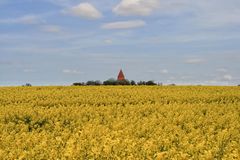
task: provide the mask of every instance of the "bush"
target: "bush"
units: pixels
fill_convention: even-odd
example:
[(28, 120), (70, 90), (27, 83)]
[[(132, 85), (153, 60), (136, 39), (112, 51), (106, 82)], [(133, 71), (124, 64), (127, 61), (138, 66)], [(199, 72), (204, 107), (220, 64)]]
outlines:
[(117, 80), (116, 80), (112, 78), (110, 79), (109, 79), (103, 82), (104, 85), (116, 85), (117, 84)]
[(127, 80), (117, 80), (116, 83), (118, 85), (130, 85), (130, 82)]
[(144, 81), (140, 81), (136, 84), (141, 85), (146, 85), (146, 82)]
[(140, 81), (136, 84), (141, 85), (158, 85), (152, 80), (148, 81), (147, 82), (145, 81)]
[(86, 85), (101, 85), (102, 83), (102, 82), (98, 80), (96, 81), (87, 81)]
[(130, 85), (130, 82), (127, 80), (116, 80), (112, 78), (112, 79), (107, 80), (103, 82), (103, 85)]
[(82, 86), (86, 84), (83, 82), (77, 82), (72, 84), (74, 86)]
[(98, 81), (95, 81), (95, 85), (102, 85), (102, 82), (100, 80), (96, 80)]
[(146, 85), (157, 85), (154, 81), (150, 80), (151, 81), (146, 82)]
[(133, 80), (131, 80), (130, 84), (132, 85), (136, 85), (136, 82)]
[(33, 86), (29, 83), (27, 83), (24, 85), (23, 86), (29, 87)]

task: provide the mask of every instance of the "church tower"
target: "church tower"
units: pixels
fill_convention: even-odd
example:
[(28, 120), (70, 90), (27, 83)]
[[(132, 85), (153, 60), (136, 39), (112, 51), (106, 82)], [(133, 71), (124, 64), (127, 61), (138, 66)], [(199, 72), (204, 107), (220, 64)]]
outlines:
[(125, 77), (123, 73), (122, 69), (121, 69), (118, 75), (117, 80), (121, 81), (126, 79), (125, 78)]

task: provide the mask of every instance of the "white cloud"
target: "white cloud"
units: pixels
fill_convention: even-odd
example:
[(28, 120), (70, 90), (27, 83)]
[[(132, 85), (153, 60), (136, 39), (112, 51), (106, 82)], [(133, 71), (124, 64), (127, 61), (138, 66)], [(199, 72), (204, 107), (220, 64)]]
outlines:
[(184, 75), (179, 78), (183, 80), (188, 80), (194, 78), (192, 76), (188, 75)]
[(70, 0), (43, 0), (46, 1), (55, 5), (63, 7), (70, 7), (72, 5), (72, 1)]
[(130, 21), (121, 21), (109, 23), (103, 24), (102, 27), (104, 29), (125, 29), (136, 28), (145, 26), (147, 24), (144, 21), (140, 20), (134, 20)]
[(220, 84), (222, 83), (216, 80), (207, 80), (205, 81), (204, 81), (203, 85), (221, 85), (219, 84), (223, 85), (224, 84)]
[(4, 19), (0, 20), (0, 23), (13, 24), (34, 24), (43, 23), (43, 19), (42, 21), (41, 18), (37, 16), (33, 15), (26, 15), (21, 17), (15, 18)]
[(163, 70), (148, 70), (145, 72), (150, 73), (154, 74), (152, 73), (156, 74), (160, 74), (158, 73), (163, 74), (168, 74), (170, 72), (166, 69), (161, 69)]
[(168, 74), (170, 72), (166, 69), (163, 69), (159, 72), (163, 74)]
[(228, 70), (224, 68), (219, 68), (218, 67), (217, 72), (221, 72), (224, 73), (228, 72)]
[(190, 25), (193, 25), (197, 27), (204, 28), (209, 28), (222, 27), (235, 25), (239, 25), (240, 23), (240, 9), (239, 11), (240, 4), (239, 0), (228, 0), (230, 1), (222, 0), (210, 0), (212, 1), (206, 0), (197, 1), (189, 0), (170, 0), (166, 1), (161, 1), (159, 9), (157, 11), (158, 13), (168, 15), (175, 15), (177, 16), (186, 14), (185, 15), (183, 21), (187, 22), (189, 26)]
[(191, 59), (187, 59), (185, 62), (185, 63), (190, 64), (199, 64), (204, 62), (204, 60), (199, 58), (193, 58)]
[(206, 0), (201, 0), (203, 1), (198, 1), (192, 4), (197, 8), (194, 12), (194, 13), (196, 17), (197, 18), (193, 19), (193, 23), (203, 27), (215, 27), (230, 26), (238, 24), (239, 26), (240, 22), (240, 9), (239, 11), (240, 4), (238, 0), (232, 0), (228, 1), (220, 0), (214, 0), (210, 1)]
[(62, 29), (60, 26), (56, 25), (43, 25), (42, 27), (41, 25), (41, 30), (45, 32), (54, 33), (59, 33), (63, 30)]
[(223, 80), (230, 81), (234, 78), (230, 75), (224, 75), (223, 78)]
[(192, 25), (196, 27), (205, 28), (209, 28), (222, 27), (227, 26), (240, 25), (240, 9), (239, 11), (240, 4), (239, 0), (228, 0), (230, 1), (222, 0), (210, 0), (212, 1), (206, 0), (197, 1), (189, 0), (132, 0), (121, 0), (121, 2), (113, 8), (113, 12), (119, 15), (126, 16), (147, 16), (155, 13), (159, 15), (170, 16), (183, 16), (182, 22), (187, 24), (185, 25)]
[(78, 70), (64, 69), (62, 72), (66, 74), (83, 74), (85, 73)]
[(115, 8), (114, 6), (113, 12), (119, 15), (127, 16), (132, 15), (146, 16), (151, 14), (154, 10), (158, 8), (159, 4), (159, 0), (122, 0)]
[(80, 4), (69, 9), (64, 11), (64, 13), (66, 13), (71, 14), (71, 15), (80, 17), (88, 19), (98, 19), (102, 17), (102, 16), (101, 12), (96, 9), (92, 4), (88, 3), (80, 3)]

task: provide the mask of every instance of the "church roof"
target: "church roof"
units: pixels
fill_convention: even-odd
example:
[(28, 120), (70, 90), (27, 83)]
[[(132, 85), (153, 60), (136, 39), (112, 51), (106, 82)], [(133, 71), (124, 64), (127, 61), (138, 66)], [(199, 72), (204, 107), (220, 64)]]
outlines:
[(123, 72), (122, 69), (121, 69), (118, 75), (118, 78), (116, 79), (121, 80), (125, 80), (125, 77)]

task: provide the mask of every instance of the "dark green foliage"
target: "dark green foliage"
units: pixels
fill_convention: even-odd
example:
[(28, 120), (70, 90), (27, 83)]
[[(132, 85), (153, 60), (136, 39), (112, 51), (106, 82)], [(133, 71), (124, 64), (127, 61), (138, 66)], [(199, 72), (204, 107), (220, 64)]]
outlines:
[(136, 84), (141, 85), (146, 85), (146, 82), (144, 81), (140, 81)]
[(72, 84), (74, 85), (72, 86), (82, 86), (86, 84), (83, 82), (77, 82)]
[(158, 85), (152, 80), (148, 81), (147, 80), (146, 85)]
[(136, 82), (133, 80), (131, 80), (130, 84), (132, 85), (136, 85)]
[(154, 81), (150, 80), (151, 81), (141, 81), (137, 83), (133, 80), (130, 81), (126, 79), (124, 80), (117, 80), (113, 78), (111, 78), (107, 80), (102, 83), (102, 82), (98, 80), (94, 81), (95, 80), (88, 81), (85, 83), (83, 82), (79, 82), (73, 83), (73, 86), (85, 86), (83, 85), (92, 86), (108, 85), (157, 85)]
[(101, 85), (103, 83), (101, 81), (97, 80), (95, 81), (88, 81), (87, 80), (86, 85), (90, 85), (94, 86), (97, 85)]
[(29, 83), (24, 84), (26, 85), (22, 85), (25, 87), (29, 87), (33, 86)]
[(103, 85), (117, 85), (117, 80), (116, 80), (112, 78), (110, 79), (109, 79), (103, 82)]
[(140, 81), (136, 84), (141, 85), (158, 85), (152, 80), (148, 81), (147, 82), (145, 81)]
[(118, 85), (130, 85), (130, 82), (127, 80), (117, 80), (116, 83)]

